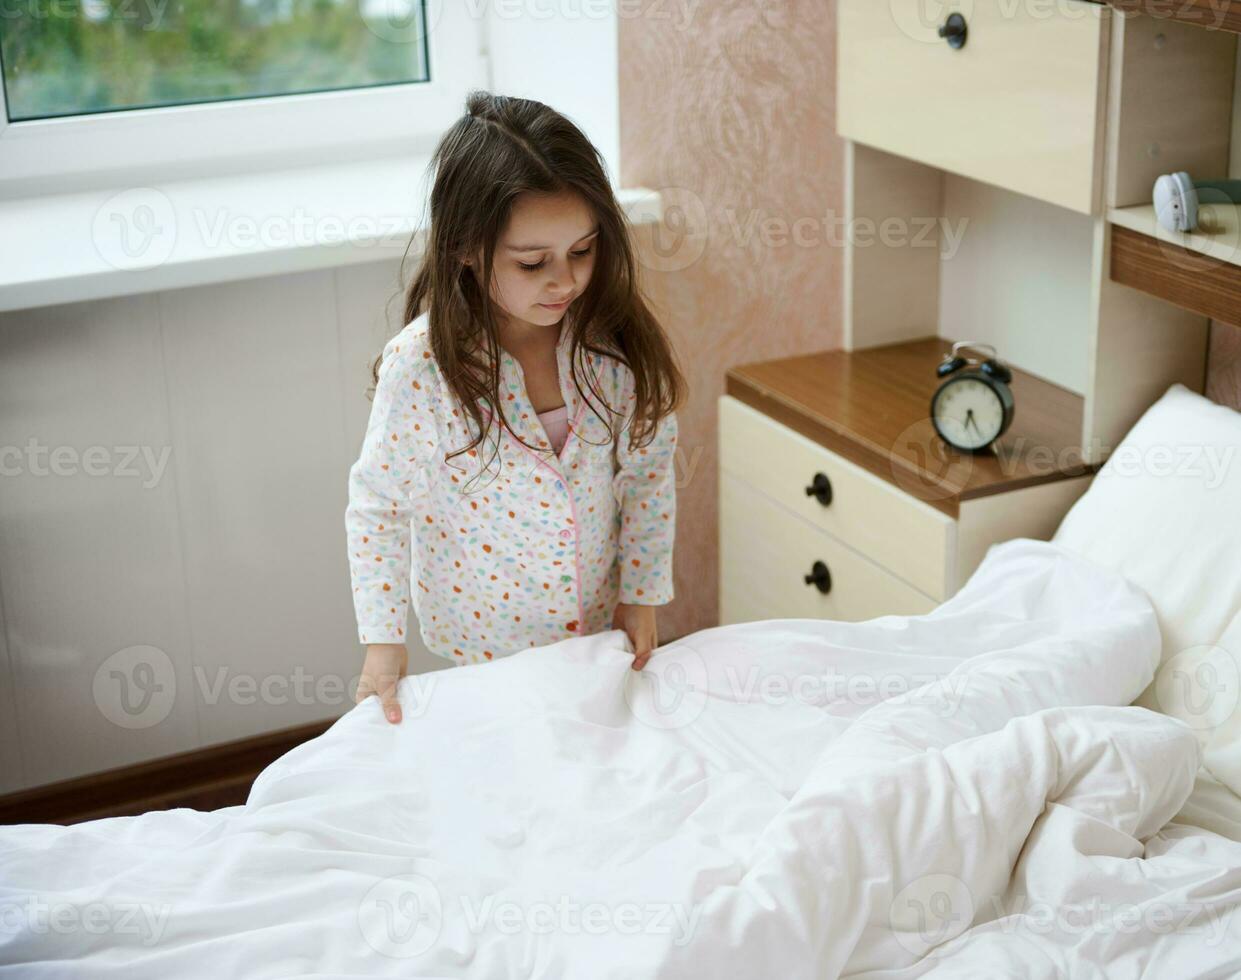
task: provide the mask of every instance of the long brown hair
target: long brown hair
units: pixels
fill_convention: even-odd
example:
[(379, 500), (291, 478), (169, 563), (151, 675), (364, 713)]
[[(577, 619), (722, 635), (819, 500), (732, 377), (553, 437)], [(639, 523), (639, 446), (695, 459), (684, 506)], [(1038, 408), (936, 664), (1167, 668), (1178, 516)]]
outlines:
[[(634, 449), (649, 443), (660, 420), (675, 410), (684, 396), (685, 382), (663, 330), (640, 293), (627, 221), (612, 191), (600, 153), (569, 119), (540, 102), (475, 91), (468, 96), (465, 114), (445, 133), (431, 160), (430, 227), (420, 267), (405, 296), (405, 324), (428, 310), (431, 351), (459, 404), (472, 420), (473, 441), (450, 454), (450, 458), (480, 445), (487, 434), (482, 409), (532, 451), (539, 451), (513, 432), (499, 406), (500, 356), (496, 314), (489, 290), (497, 241), (508, 221), (515, 200), (521, 193), (577, 192), (594, 212), (599, 228), (595, 265), (587, 288), (566, 312), (563, 329), (570, 331), (570, 361), (575, 389), (616, 439), (624, 418), (605, 400), (593, 378), (578, 378), (578, 353), (581, 349), (620, 360), (634, 375), (636, 400), (628, 445)], [(481, 278), (464, 260), (481, 254)], [(380, 360), (372, 368), (376, 384)]]

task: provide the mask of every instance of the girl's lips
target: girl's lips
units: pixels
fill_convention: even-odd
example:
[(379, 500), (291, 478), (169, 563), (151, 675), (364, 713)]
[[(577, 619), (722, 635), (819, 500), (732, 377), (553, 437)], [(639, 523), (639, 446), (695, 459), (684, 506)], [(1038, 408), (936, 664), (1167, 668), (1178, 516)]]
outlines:
[(572, 298), (571, 297), (558, 304), (545, 303), (541, 303), (538, 305), (551, 310), (561, 310), (568, 306)]

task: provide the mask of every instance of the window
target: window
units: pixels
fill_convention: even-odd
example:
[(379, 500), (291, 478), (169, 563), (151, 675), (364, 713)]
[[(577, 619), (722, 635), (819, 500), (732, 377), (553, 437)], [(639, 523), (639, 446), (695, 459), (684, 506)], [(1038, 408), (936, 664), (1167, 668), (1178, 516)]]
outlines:
[(488, 82), (482, 40), (484, 30), (475, 5), (439, 0), (0, 0), (0, 197), (16, 197), (313, 164), (421, 151), (460, 114), (465, 91)]
[(84, 0), (22, 0), (0, 15), (0, 52), (8, 120), (14, 122), (111, 111), (307, 93), (428, 81), (426, 12), (420, 0)]

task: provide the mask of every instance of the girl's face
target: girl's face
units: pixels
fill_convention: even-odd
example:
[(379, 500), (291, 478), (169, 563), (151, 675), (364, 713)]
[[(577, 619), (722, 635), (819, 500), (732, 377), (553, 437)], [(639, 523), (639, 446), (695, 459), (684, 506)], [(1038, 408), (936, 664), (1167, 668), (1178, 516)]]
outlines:
[(552, 194), (523, 193), (515, 201), (507, 224), (499, 236), (493, 262), (492, 298), (507, 316), (533, 325), (552, 326), (560, 322), (571, 303), (585, 291), (594, 267), (598, 230), (594, 215), (583, 199), (571, 190)]

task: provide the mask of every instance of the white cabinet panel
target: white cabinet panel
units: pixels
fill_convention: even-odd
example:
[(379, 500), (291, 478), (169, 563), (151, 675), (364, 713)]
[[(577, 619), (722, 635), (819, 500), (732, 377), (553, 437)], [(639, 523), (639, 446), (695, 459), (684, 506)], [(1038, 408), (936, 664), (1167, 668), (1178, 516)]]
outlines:
[[(403, 328), (404, 291), (398, 281), (399, 263), (394, 261), (353, 266), (335, 270), (336, 313), (340, 360), (340, 378), (345, 416), (345, 446), (353, 461), (361, 447), (371, 405), (368, 392), (372, 385), (371, 367), (386, 343)], [(414, 271), (407, 267), (407, 276)]]
[(172, 424), (177, 446), (180, 513), (185, 546), (189, 614), (195, 643), (195, 681), (204, 745), (337, 715), (352, 707), (344, 687), (361, 666), (351, 610), (343, 529), (347, 474), (332, 275), (310, 273), (239, 283), (225, 289), (206, 287), (169, 292), (161, 298)]
[(28, 784), (40, 784), (191, 749), (197, 742), (196, 706), (190, 692), (191, 651), (175, 509), (176, 461), (169, 429), (156, 298), (151, 295), (11, 313), (0, 316), (0, 447), (4, 472), (0, 477), (0, 577), (16, 714)]

